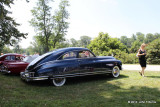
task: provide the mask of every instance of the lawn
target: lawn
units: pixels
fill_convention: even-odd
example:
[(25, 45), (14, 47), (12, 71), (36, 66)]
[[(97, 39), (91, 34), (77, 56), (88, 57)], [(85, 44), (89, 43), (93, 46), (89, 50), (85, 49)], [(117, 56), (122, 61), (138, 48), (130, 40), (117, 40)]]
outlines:
[(33, 106), (40, 107), (48, 106), (57, 107), (124, 107), (133, 106), (138, 107), (136, 106), (143, 107), (156, 107), (160, 106), (160, 72), (146, 72), (146, 77), (141, 77), (137, 71), (122, 71), (120, 77), (115, 79), (110, 77), (106, 75), (102, 75), (82, 77), (74, 78), (69, 78), (64, 86), (60, 87), (55, 87), (48, 81), (40, 81), (27, 83), (22, 81), (19, 76), (13, 75), (6, 75), (0, 74), (0, 107), (12, 107), (16, 106), (21, 107), (35, 107)]

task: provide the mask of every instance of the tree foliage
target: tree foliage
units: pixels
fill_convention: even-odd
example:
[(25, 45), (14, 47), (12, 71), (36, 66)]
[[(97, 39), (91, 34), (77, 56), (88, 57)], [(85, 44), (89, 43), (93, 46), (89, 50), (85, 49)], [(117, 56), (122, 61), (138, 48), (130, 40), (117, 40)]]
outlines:
[(147, 62), (150, 64), (160, 64), (160, 39), (157, 39), (153, 41), (147, 46)]
[(71, 38), (70, 41), (70, 47), (81, 47), (80, 44), (80, 42), (73, 38)]
[(90, 44), (91, 38), (92, 37), (86, 36), (81, 36), (80, 39), (80, 45), (81, 47), (85, 47), (85, 48)]
[(51, 15), (51, 11), (50, 13), (51, 7), (49, 7), (49, 1), (51, 0), (39, 0), (37, 3), (37, 7), (34, 7), (33, 11), (32, 9), (31, 11), (34, 18), (31, 19), (30, 24), (34, 27), (37, 32), (37, 36), (36, 34), (37, 37), (34, 38), (38, 40), (37, 41), (41, 42), (40, 44), (44, 45), (44, 52), (50, 51), (49, 50), (49, 40), (52, 34), (52, 30), (54, 26), (53, 19)]
[(117, 55), (119, 50), (121, 51), (125, 51), (125, 52), (127, 51), (127, 47), (123, 44), (116, 38), (112, 38), (106, 33), (100, 32), (98, 36), (98, 37), (91, 41), (91, 42), (88, 47), (90, 49), (97, 55), (101, 55), (105, 56), (110, 55), (114, 55), (115, 57), (116, 53)]
[(2, 51), (3, 54), (8, 53), (12, 53), (14, 51), (8, 47), (10, 46), (5, 46), (2, 48), (3, 52)]
[(136, 33), (137, 37), (137, 41), (142, 42), (144, 42), (145, 36), (143, 33), (139, 32)]
[(91, 41), (91, 37), (87, 36), (82, 36), (81, 35), (80, 40), (77, 40), (73, 38), (70, 39), (70, 47), (85, 47), (85, 48), (89, 45)]
[(14, 3), (12, 2), (15, 0), (1, 0), (0, 3), (0, 48), (1, 48), (6, 44), (8, 44), (13, 45), (16, 41), (21, 39), (22, 38), (26, 38), (26, 35), (28, 34), (20, 33), (20, 31), (15, 27), (19, 26), (19, 24), (15, 22), (15, 20), (11, 17), (8, 15), (12, 13), (5, 8), (9, 7), (10, 9), (10, 5)]
[(132, 43), (132, 47), (130, 49), (130, 53), (134, 53), (138, 52), (138, 50), (140, 47), (142, 43), (143, 42), (135, 41)]
[(33, 7), (35, 8), (32, 11), (32, 16), (33, 14), (34, 18), (32, 18), (30, 22), (33, 27), (35, 27), (36, 31), (37, 31), (37, 35), (36, 35), (35, 39), (37, 39), (39, 45), (41, 44), (44, 51), (43, 53), (47, 52), (52, 49), (56, 48), (56, 44), (65, 40), (64, 37), (67, 31), (68, 26), (68, 22), (66, 21), (68, 18), (69, 14), (67, 10), (66, 9), (69, 4), (67, 0), (61, 0), (60, 4), (59, 5), (59, 10), (56, 11), (54, 16), (52, 12), (51, 14), (51, 7), (49, 6), (49, 2), (53, 0), (39, 0), (37, 3), (37, 7)]
[(68, 27), (69, 23), (67, 21), (68, 17), (69, 19), (69, 14), (67, 10), (68, 5), (69, 7), (69, 2), (66, 0), (61, 0), (60, 4), (59, 5), (59, 10), (56, 11), (54, 17), (53, 15), (54, 21), (54, 28), (53, 35), (51, 39), (52, 39), (53, 48), (56, 48), (56, 43), (60, 44), (57, 42), (63, 42), (65, 40), (64, 37), (66, 34), (67, 30), (69, 26)]
[(126, 36), (122, 36), (118, 39), (125, 45), (126, 45), (129, 51), (129, 53), (136, 53), (142, 43), (146, 43), (147, 44), (158, 38), (160, 38), (160, 34), (158, 33), (153, 34), (151, 33), (146, 34), (146, 35), (140, 32), (136, 32), (138, 33), (132, 35), (131, 38), (129, 38)]

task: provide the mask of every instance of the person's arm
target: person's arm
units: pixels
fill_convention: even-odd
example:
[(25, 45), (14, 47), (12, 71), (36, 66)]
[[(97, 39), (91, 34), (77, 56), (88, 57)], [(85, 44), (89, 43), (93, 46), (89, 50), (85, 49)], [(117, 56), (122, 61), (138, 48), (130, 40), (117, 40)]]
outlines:
[(144, 54), (140, 54), (140, 50), (138, 50), (138, 56), (146, 55), (143, 53)]
[(145, 49), (144, 55), (146, 55), (147, 54)]

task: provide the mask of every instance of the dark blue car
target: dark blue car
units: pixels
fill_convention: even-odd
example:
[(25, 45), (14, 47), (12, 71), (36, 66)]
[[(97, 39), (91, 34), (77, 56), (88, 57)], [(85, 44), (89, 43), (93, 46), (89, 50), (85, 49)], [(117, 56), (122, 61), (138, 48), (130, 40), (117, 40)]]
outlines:
[(114, 57), (110, 56), (95, 56), (89, 49), (85, 48), (72, 47), (70, 48), (64, 48), (55, 50), (51, 52), (49, 52), (40, 56), (31, 62), (26, 69), (25, 72), (21, 72), (21, 78), (27, 81), (42, 80), (51, 79), (54, 85), (57, 86), (61, 86), (65, 84), (66, 80), (66, 78), (70, 77), (83, 76), (91, 75), (102, 74), (110, 73), (111, 76), (116, 78), (117, 77), (120, 75), (120, 70), (122, 70), (122, 65), (121, 61), (115, 59)]

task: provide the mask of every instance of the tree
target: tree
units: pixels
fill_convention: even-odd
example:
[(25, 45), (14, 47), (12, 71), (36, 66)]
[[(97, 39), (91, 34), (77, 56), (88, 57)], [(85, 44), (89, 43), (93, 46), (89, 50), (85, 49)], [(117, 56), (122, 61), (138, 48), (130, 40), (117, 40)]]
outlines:
[(51, 47), (51, 49), (57, 48), (56, 47), (56, 43), (59, 42), (64, 41), (64, 35), (66, 34), (66, 30), (68, 27), (68, 23), (66, 22), (66, 18), (67, 20), (69, 15), (67, 11), (66, 12), (66, 7), (69, 6), (68, 1), (66, 0), (61, 0), (59, 7), (59, 10), (55, 12), (55, 15), (52, 15), (51, 12), (51, 7), (49, 6), (49, 2), (53, 0), (39, 0), (37, 3), (37, 7), (33, 7), (35, 8), (31, 11), (34, 18), (32, 18), (30, 22), (33, 27), (35, 27), (35, 28), (37, 32), (37, 38), (36, 38), (40, 43), (44, 49), (44, 53), (49, 51)]
[(133, 42), (137, 40), (137, 39), (136, 35), (133, 34), (131, 38), (132, 43)]
[(97, 55), (105, 55), (103, 56), (111, 55), (115, 55), (119, 53), (119, 51), (123, 51), (125, 52), (127, 51), (127, 47), (123, 44), (116, 38), (112, 38), (106, 33), (100, 32), (98, 36), (99, 37), (97, 37), (91, 41), (91, 42), (88, 47), (90, 49)]
[(35, 50), (36, 48), (32, 46), (30, 46), (26, 49), (25, 50), (26, 55), (35, 55), (33, 54), (37, 53), (39, 52), (35, 52)]
[(147, 49), (147, 62), (150, 64), (160, 64), (160, 39), (157, 39), (153, 41), (147, 46), (146, 51)]
[(142, 43), (143, 42), (139, 42), (137, 39), (136, 41), (132, 43), (132, 46), (130, 50), (131, 53), (135, 53), (139, 51), (138, 50), (140, 47)]
[(71, 38), (70, 41), (71, 42), (70, 46), (73, 47), (79, 47), (79, 45), (78, 41), (73, 38)]
[(122, 36), (121, 35), (120, 40), (123, 44), (127, 46), (127, 42), (128, 40), (127, 36)]
[(85, 47), (85, 48), (90, 44), (91, 38), (92, 37), (86, 36), (81, 36), (80, 39), (80, 45), (81, 47)]
[(39, 0), (37, 3), (37, 7), (33, 7), (35, 8), (32, 10), (31, 9), (32, 15), (35, 17), (31, 19), (30, 24), (34, 27), (37, 32), (37, 36), (39, 36), (36, 38), (40, 38), (41, 45), (42, 44), (46, 45), (45, 46), (44, 48), (44, 52), (50, 51), (49, 50), (49, 40), (52, 34), (52, 30), (54, 25), (53, 23), (53, 19), (50, 12), (51, 8), (50, 6), (49, 8), (49, 1), (51, 0)]
[(10, 46), (4, 46), (2, 50), (4, 51), (2, 52), (3, 54), (8, 53), (12, 53), (13, 51), (8, 47)]
[(154, 34), (155, 38), (156, 39), (160, 38), (160, 34), (158, 33), (156, 33)]
[(55, 12), (55, 16), (53, 16), (54, 20), (54, 27), (53, 31), (54, 30), (52, 34), (52, 42), (51, 42), (53, 45), (52, 44), (53, 48), (56, 48), (56, 43), (61, 42), (63, 42), (65, 40), (64, 37), (66, 34), (69, 23), (67, 21), (68, 17), (69, 19), (69, 14), (67, 10), (68, 5), (69, 7), (69, 2), (66, 0), (61, 0), (60, 4), (59, 5), (59, 10)]
[(144, 42), (145, 35), (143, 33), (139, 32), (136, 33), (137, 37), (137, 40), (140, 42)]
[(21, 40), (21, 38), (26, 38), (26, 35), (28, 34), (20, 33), (20, 31), (15, 27), (19, 26), (19, 24), (15, 22), (13, 18), (8, 15), (12, 13), (10, 12), (5, 8), (9, 7), (10, 9), (10, 5), (13, 4), (13, 0), (1, 0), (0, 3), (0, 48), (1, 48), (6, 44), (8, 44), (13, 45), (17, 40)]
[(146, 35), (145, 42), (147, 44), (155, 40), (156, 39), (160, 38), (160, 34), (159, 33), (151, 34), (153, 33), (149, 33)]
[(146, 35), (145, 42), (146, 44), (152, 42), (155, 38), (153, 34), (149, 33), (147, 34)]

